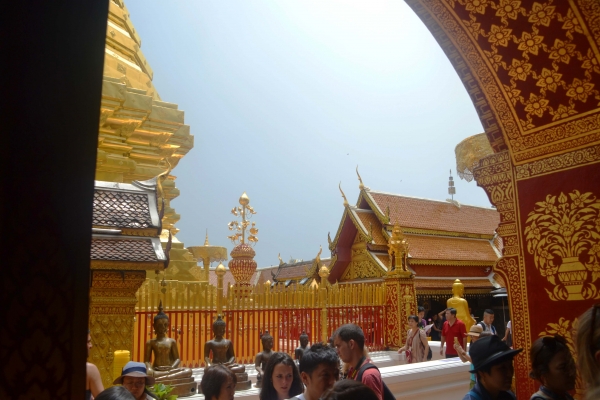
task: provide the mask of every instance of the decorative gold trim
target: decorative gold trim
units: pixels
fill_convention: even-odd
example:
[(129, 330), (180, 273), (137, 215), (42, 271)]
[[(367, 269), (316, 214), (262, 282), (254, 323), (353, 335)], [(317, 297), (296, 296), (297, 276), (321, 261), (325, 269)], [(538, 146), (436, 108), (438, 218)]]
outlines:
[[(417, 228), (403, 227), (403, 231), (407, 234), (411, 234), (443, 236), (458, 237), (477, 239), (492, 240), (493, 238), (493, 234), (483, 234), (467, 233), (446, 231), (425, 229)], [(393, 225), (389, 225), (390, 227)]]
[(539, 176), (548, 174), (558, 170), (564, 170), (581, 166), (600, 162), (600, 144), (585, 148), (573, 151), (556, 156), (549, 157), (545, 159), (528, 163), (522, 165), (516, 166), (516, 180), (523, 180), (531, 178), (535, 176)]
[[(417, 288), (416, 296), (439, 295), (445, 295), (452, 296), (452, 289), (443, 289), (435, 290), (427, 289), (421, 290)], [(490, 295), (491, 297), (490, 289), (465, 289), (464, 296), (475, 295)]]
[(135, 236), (152, 237), (156, 237), (157, 235), (157, 229), (155, 228), (133, 229), (135, 228), (118, 228), (121, 230), (121, 234), (127, 236)]
[(151, 237), (157, 237), (157, 227), (149, 228), (132, 228), (112, 227), (93, 225), (92, 227), (93, 229), (112, 230), (116, 230), (120, 231), (120, 235), (125, 236), (130, 236)]
[(437, 265), (444, 266), (448, 265), (453, 266), (494, 266), (497, 260), (491, 261), (463, 261), (441, 260), (415, 259), (409, 258), (409, 264), (414, 265)]
[(346, 217), (348, 213), (348, 208), (344, 206), (344, 212), (341, 219), (338, 229), (334, 238), (329, 245), (329, 247), (330, 251), (334, 251), (334, 250), (337, 246), (339, 239), (345, 220)]
[(160, 269), (161, 271), (164, 267), (164, 261), (156, 262), (142, 262), (120, 261), (96, 260), (92, 260), (90, 263), (90, 269), (99, 269), (122, 270), (155, 270)]

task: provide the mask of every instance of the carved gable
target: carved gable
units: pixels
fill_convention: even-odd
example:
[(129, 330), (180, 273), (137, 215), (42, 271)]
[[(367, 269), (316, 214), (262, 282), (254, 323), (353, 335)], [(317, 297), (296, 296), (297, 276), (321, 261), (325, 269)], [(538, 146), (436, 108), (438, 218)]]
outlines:
[(341, 279), (343, 281), (347, 281), (359, 279), (376, 278), (380, 278), (384, 276), (385, 272), (372, 258), (367, 249), (367, 244), (361, 234), (357, 233), (354, 240), (351, 251), (351, 261), (348, 266)]

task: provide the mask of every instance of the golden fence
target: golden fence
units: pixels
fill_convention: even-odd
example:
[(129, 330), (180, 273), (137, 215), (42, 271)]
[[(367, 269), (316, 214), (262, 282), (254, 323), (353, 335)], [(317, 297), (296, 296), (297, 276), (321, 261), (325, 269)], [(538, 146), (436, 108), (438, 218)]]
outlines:
[[(299, 336), (305, 330), (312, 344), (330, 337), (336, 328), (346, 323), (356, 323), (365, 331), (366, 344), (371, 351), (382, 350), (384, 346), (384, 313), (385, 287), (382, 283), (376, 284), (355, 284), (335, 285), (327, 288), (293, 285), (288, 287), (263, 285), (255, 287), (230, 287), (223, 301), (223, 318), (227, 324), (225, 337), (233, 341), (237, 363), (253, 363), (256, 354), (262, 350), (260, 335), (267, 330), (274, 338), (274, 350), (286, 352), (293, 356), (294, 349), (299, 346)], [(138, 291), (132, 360), (143, 361), (145, 342), (154, 336), (152, 325), (160, 299), (170, 320), (170, 336), (178, 342), (180, 357), (183, 366), (194, 368), (204, 366), (204, 343), (213, 338), (212, 325), (217, 316), (217, 290), (214, 286), (198, 282), (167, 281), (165, 287), (153, 280), (147, 280)], [(166, 289), (165, 293), (160, 292), (162, 288)]]

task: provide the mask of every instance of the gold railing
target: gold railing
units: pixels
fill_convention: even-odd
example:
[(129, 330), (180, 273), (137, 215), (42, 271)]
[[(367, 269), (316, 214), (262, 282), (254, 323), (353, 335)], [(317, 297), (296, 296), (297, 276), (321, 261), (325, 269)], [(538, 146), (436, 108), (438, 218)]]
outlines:
[[(327, 287), (292, 285), (288, 287), (263, 285), (255, 287), (230, 287), (223, 302), (223, 317), (227, 324), (226, 337), (232, 340), (238, 363), (252, 363), (256, 354), (261, 351), (260, 335), (267, 330), (274, 337), (275, 351), (283, 351), (292, 355), (298, 344), (299, 335), (304, 331), (309, 335), (311, 343), (326, 340), (340, 325), (351, 322), (360, 325), (365, 332), (367, 344), (371, 350), (381, 350), (384, 346), (383, 332), (385, 288), (383, 284), (360, 284), (335, 285)], [(212, 338), (212, 324), (217, 316), (217, 289), (207, 283), (167, 281), (165, 287), (153, 280), (147, 280), (137, 292), (136, 318), (132, 359), (143, 362), (145, 342), (154, 335), (152, 325), (159, 301), (163, 301), (164, 312), (170, 317), (171, 337), (178, 341), (182, 365), (190, 367), (201, 367), (204, 361), (204, 343)], [(165, 293), (160, 292), (164, 287)]]

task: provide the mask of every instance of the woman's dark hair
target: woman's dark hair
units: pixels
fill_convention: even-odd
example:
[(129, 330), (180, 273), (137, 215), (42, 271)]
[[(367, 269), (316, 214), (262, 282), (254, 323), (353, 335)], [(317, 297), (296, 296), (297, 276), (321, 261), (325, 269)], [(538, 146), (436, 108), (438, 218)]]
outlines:
[(378, 398), (374, 391), (361, 382), (350, 379), (344, 379), (335, 383), (335, 385), (321, 398), (324, 400), (352, 400), (356, 399), (367, 400), (378, 400)]
[(272, 377), (275, 367), (280, 364), (291, 367), (292, 369), (293, 380), (289, 389), (288, 398), (291, 398), (300, 394), (303, 393), (303, 386), (298, 369), (295, 363), (287, 353), (275, 352), (270, 356), (266, 366), (265, 367), (263, 376), (262, 387), (259, 396), (259, 400), (270, 400), (277, 399), (277, 393), (273, 385), (273, 379)]
[(549, 365), (554, 356), (563, 351), (569, 352), (566, 341), (563, 337), (559, 335), (547, 336), (538, 338), (532, 345), (530, 352), (530, 357), (532, 369), (528, 375), (532, 378), (541, 381), (541, 376), (549, 371)]
[(409, 315), (407, 319), (407, 320), (411, 320), (411, 319), (415, 321), (417, 323), (419, 322), (418, 317), (414, 315)]
[(200, 385), (203, 394), (206, 400), (212, 400), (213, 396), (217, 399), (219, 397), (222, 385), (227, 382), (228, 377), (232, 379), (234, 386), (237, 382), (237, 376), (230, 369), (222, 365), (211, 365), (204, 373)]
[(136, 400), (134, 396), (123, 386), (115, 386), (108, 388), (103, 391), (95, 397), (95, 400)]

